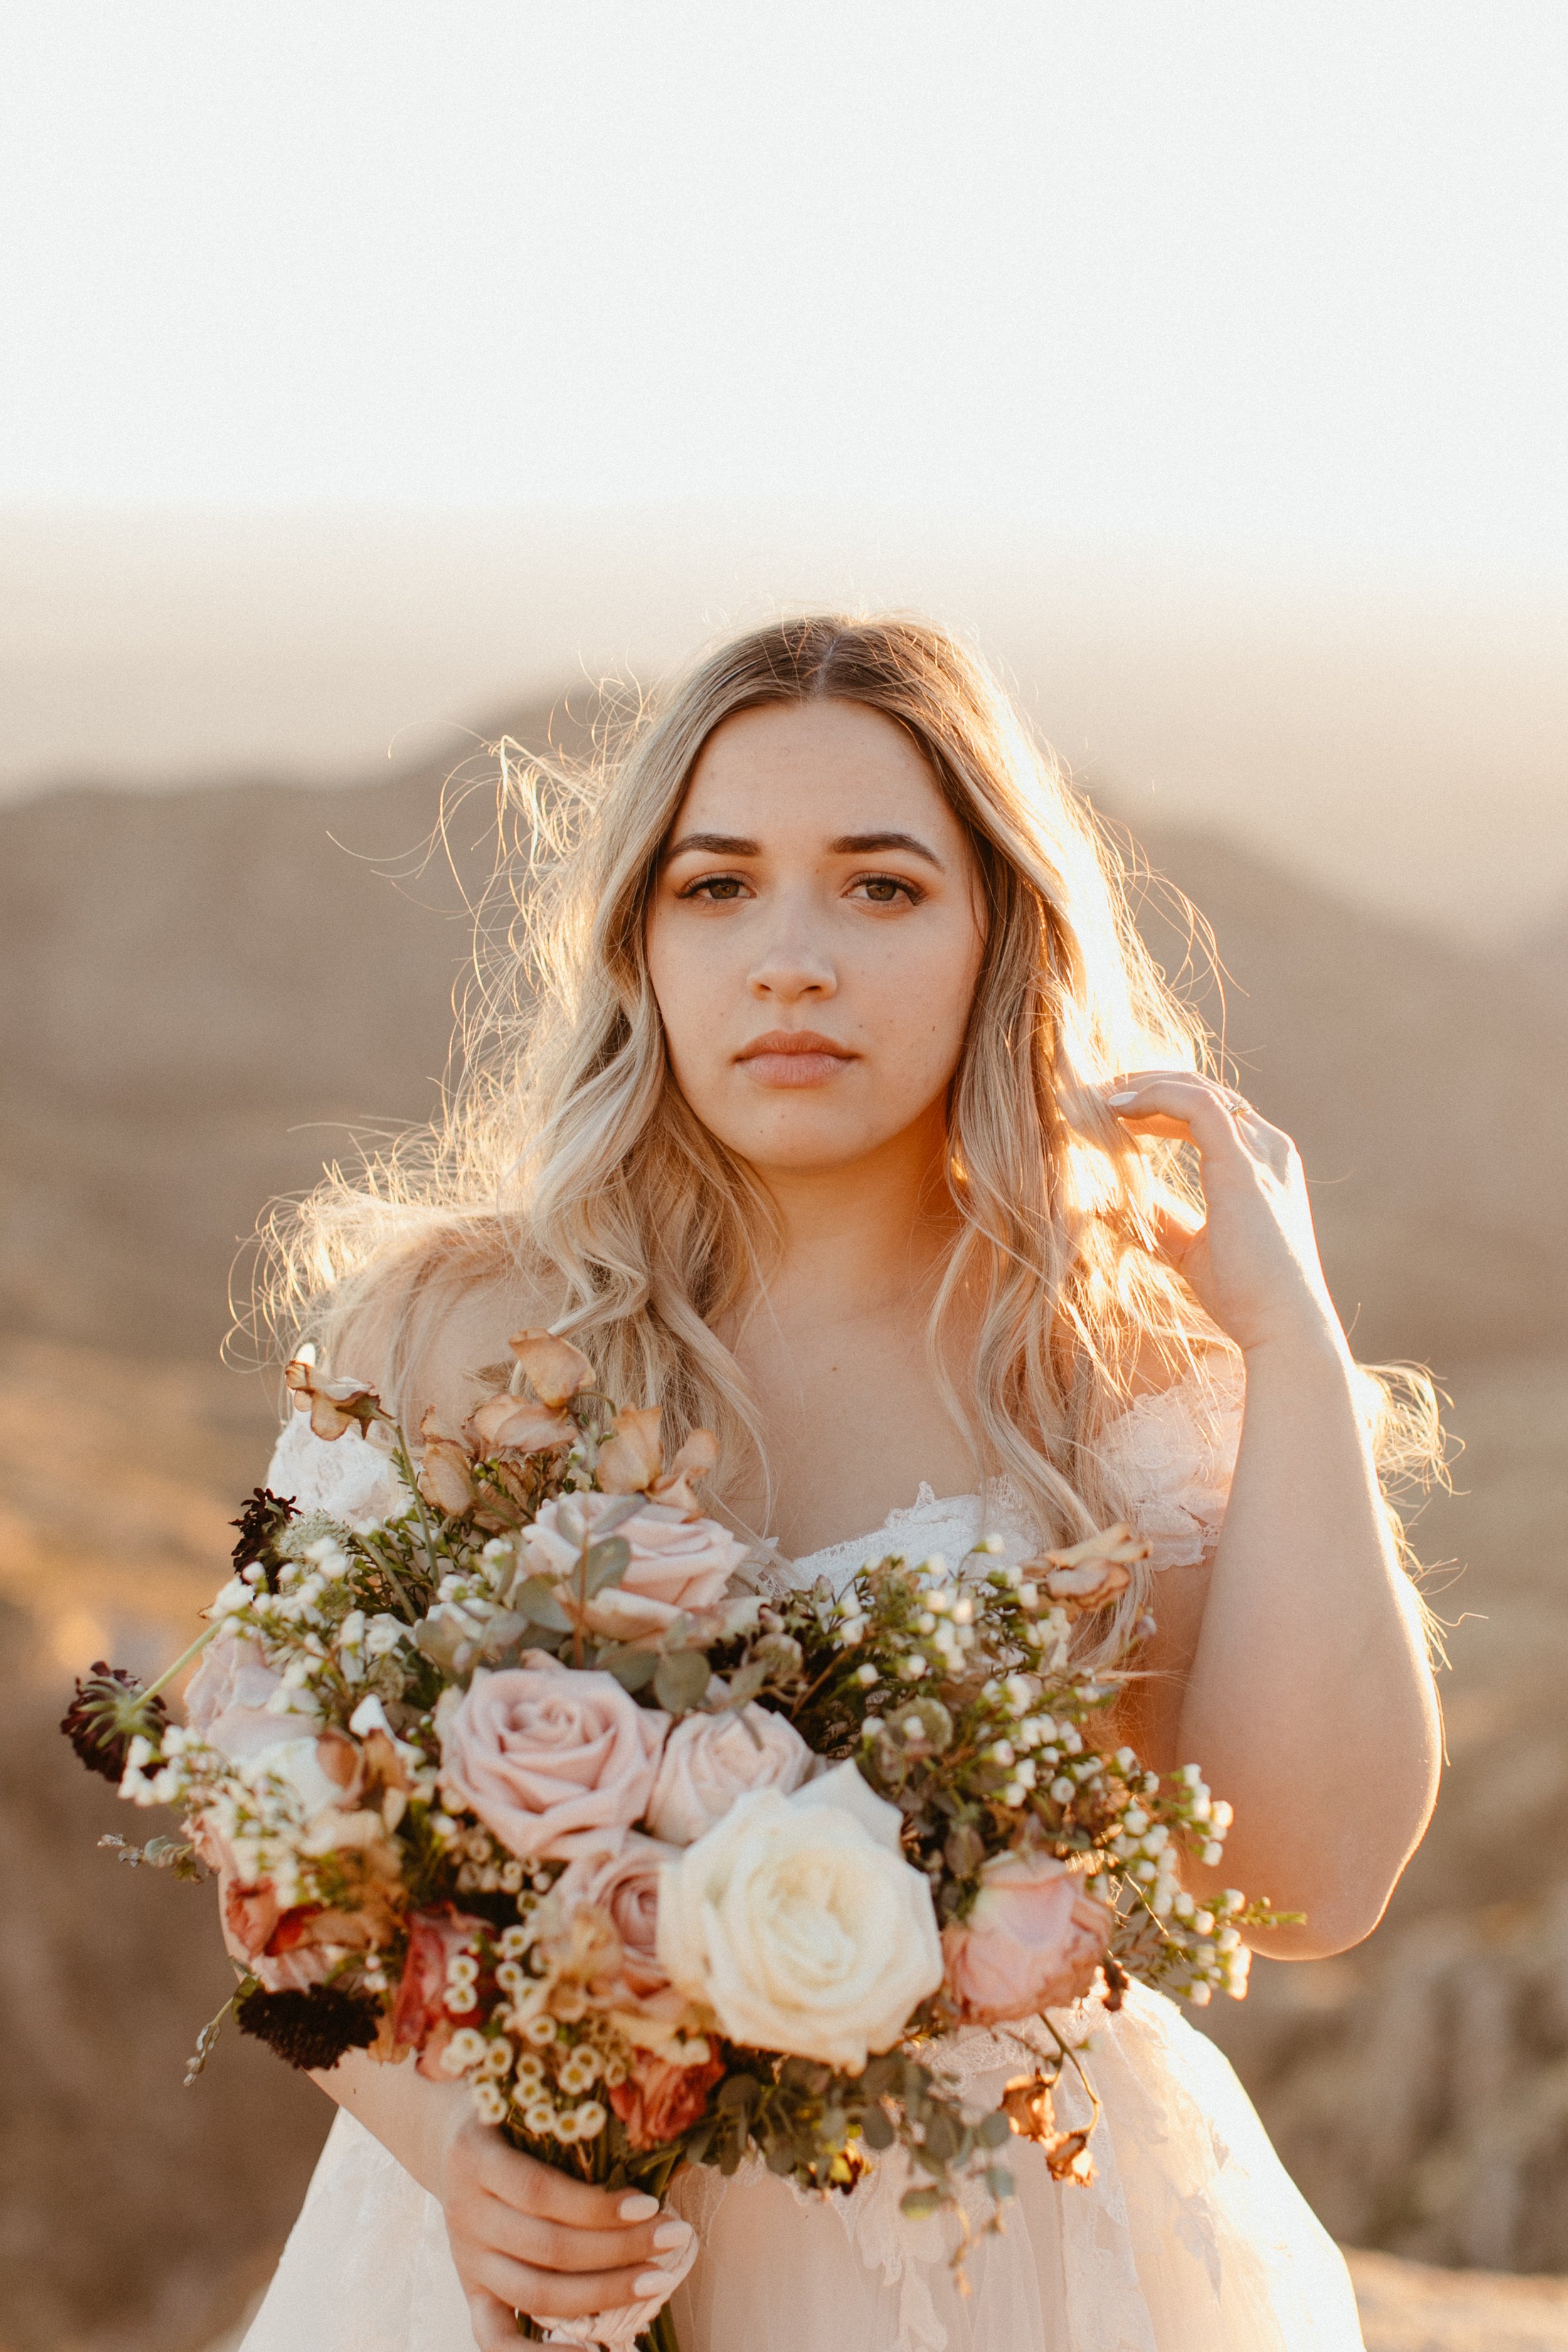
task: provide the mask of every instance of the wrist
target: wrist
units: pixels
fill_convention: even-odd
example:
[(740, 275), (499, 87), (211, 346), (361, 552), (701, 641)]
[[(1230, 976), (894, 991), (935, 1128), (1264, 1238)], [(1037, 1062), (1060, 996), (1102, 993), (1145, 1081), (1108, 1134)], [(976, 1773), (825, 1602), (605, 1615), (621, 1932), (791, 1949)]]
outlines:
[(1283, 1377), (1298, 1383), (1344, 1382), (1354, 1367), (1349, 1345), (1336, 1317), (1330, 1311), (1295, 1329), (1268, 1333), (1240, 1347), (1248, 1381)]

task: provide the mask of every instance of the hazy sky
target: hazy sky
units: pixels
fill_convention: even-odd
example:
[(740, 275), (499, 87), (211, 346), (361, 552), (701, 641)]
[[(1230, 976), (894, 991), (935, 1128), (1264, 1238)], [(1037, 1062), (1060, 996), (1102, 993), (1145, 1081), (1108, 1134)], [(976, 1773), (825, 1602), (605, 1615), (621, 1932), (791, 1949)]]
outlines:
[(1031, 0), (501, 0), (412, 5), (405, 0), (47, 0), (9, 12), (0, 41), (0, 500), (555, 506), (712, 499), (843, 500), (1015, 521), (1088, 539), (1267, 550), (1293, 564), (1561, 582), (1568, 571), (1568, 257), (1562, 162), (1568, 120), (1568, 7), (1542, 4)]

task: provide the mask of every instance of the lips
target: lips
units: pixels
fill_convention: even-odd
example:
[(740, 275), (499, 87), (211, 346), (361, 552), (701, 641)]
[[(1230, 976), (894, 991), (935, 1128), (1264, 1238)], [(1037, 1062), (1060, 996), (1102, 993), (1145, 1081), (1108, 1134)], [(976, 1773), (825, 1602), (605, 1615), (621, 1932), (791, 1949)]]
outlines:
[(850, 1049), (818, 1033), (773, 1031), (758, 1037), (742, 1050), (735, 1059), (753, 1082), (771, 1088), (805, 1087), (822, 1084), (838, 1075), (859, 1056)]

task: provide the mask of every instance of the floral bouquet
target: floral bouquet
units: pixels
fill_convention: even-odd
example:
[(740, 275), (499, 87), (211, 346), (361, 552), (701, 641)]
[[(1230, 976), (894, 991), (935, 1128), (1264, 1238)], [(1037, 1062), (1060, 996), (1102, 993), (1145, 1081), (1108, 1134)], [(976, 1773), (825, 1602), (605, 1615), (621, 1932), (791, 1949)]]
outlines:
[[(197, 2042), (198, 2072), (226, 2011), (297, 2066), (329, 2069), (351, 2048), (469, 2084), (479, 2115), (533, 2155), (591, 2180), (662, 2192), (683, 2162), (733, 2171), (749, 2156), (820, 2192), (847, 2189), (879, 2159), (905, 2168), (907, 2213), (966, 2212), (961, 2189), (979, 2185), (994, 2227), (1013, 2184), (1001, 2155), (1013, 2133), (1037, 2140), (1058, 2181), (1090, 2179), (1089, 2130), (1058, 2128), (1051, 2091), (1079, 2046), (1050, 2021), (1100, 1984), (1114, 2009), (1131, 1977), (1199, 2001), (1247, 1987), (1246, 1928), (1278, 1916), (1233, 1891), (1198, 1902), (1180, 1884), (1183, 1851), (1217, 1864), (1230, 1815), (1191, 1765), (1165, 1782), (1096, 1734), (1130, 1669), (1074, 1667), (1073, 1624), (1117, 1601), (1143, 1549), (1122, 1526), (1019, 1570), (984, 1543), (960, 1564), (886, 1557), (847, 1589), (772, 1590), (693, 1491), (717, 1453), (701, 1430), (666, 1462), (657, 1411), (622, 1411), (595, 1389), (587, 1358), (548, 1332), (514, 1338), (511, 1380), (456, 1433), (427, 1413), (414, 1448), (369, 1388), (291, 1362), (286, 1381), (321, 1439), (357, 1430), (384, 1454), (398, 1501), (386, 1517), (351, 1524), (258, 1488), (238, 1521), (234, 1570), (194, 1648), (150, 1689), (102, 1664), (81, 1682), (64, 1726), (83, 1759), (140, 1806), (179, 1806), (186, 1834), (119, 1851), (186, 1878), (216, 1874), (237, 1990)], [(961, 2025), (1018, 2026), (1022, 2071), (994, 2111), (975, 2115), (942, 2071), (942, 2037)], [(553, 2341), (673, 2346), (666, 2302), (695, 2256), (695, 2240), (668, 2257), (661, 2291), (626, 2310), (553, 2326)], [(158, 1695), (199, 1649), (181, 1727)]]

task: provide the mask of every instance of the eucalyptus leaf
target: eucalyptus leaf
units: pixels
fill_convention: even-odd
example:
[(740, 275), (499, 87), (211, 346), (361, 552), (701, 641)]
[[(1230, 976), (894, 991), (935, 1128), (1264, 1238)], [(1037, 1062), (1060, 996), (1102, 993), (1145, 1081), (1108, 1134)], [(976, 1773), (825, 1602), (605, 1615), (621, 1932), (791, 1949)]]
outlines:
[(912, 2220), (927, 2219), (942, 2210), (947, 2199), (942, 2189), (934, 2186), (913, 2188), (906, 2191), (900, 2200), (900, 2210), (906, 2218)]
[(555, 1596), (555, 1589), (548, 1579), (534, 1575), (514, 1589), (510, 1597), (515, 1610), (525, 1614), (527, 1620), (557, 1633), (570, 1630), (572, 1622)]
[(509, 1610), (498, 1612), (487, 1624), (479, 1645), (479, 1654), (487, 1659), (495, 1658), (502, 1652), (520, 1641), (528, 1629), (529, 1618)]
[(1011, 2135), (1011, 2125), (1005, 2113), (999, 2109), (991, 2112), (983, 2118), (976, 2128), (978, 2137), (982, 2144), (989, 2147), (1004, 2146)]
[(860, 2116), (861, 2133), (867, 2146), (874, 2151), (882, 2151), (893, 2146), (896, 2136), (894, 2126), (879, 2104), (866, 2106)]
[(707, 1690), (710, 1671), (705, 1654), (689, 1650), (666, 1656), (659, 1661), (654, 1679), (656, 1694), (662, 1707), (671, 1714), (686, 1714), (699, 1706)]
[(592, 1597), (606, 1585), (618, 1582), (631, 1562), (630, 1544), (623, 1537), (615, 1536), (595, 1543), (587, 1550), (584, 1570), (587, 1594)]
[(631, 1694), (641, 1690), (651, 1681), (660, 1662), (655, 1653), (627, 1647), (612, 1646), (601, 1651), (596, 1661), (598, 1668), (610, 1674)]
[(999, 2166), (987, 2167), (984, 2177), (987, 2191), (998, 2203), (1016, 2196), (1016, 2187), (1013, 2174), (1008, 2168)]

